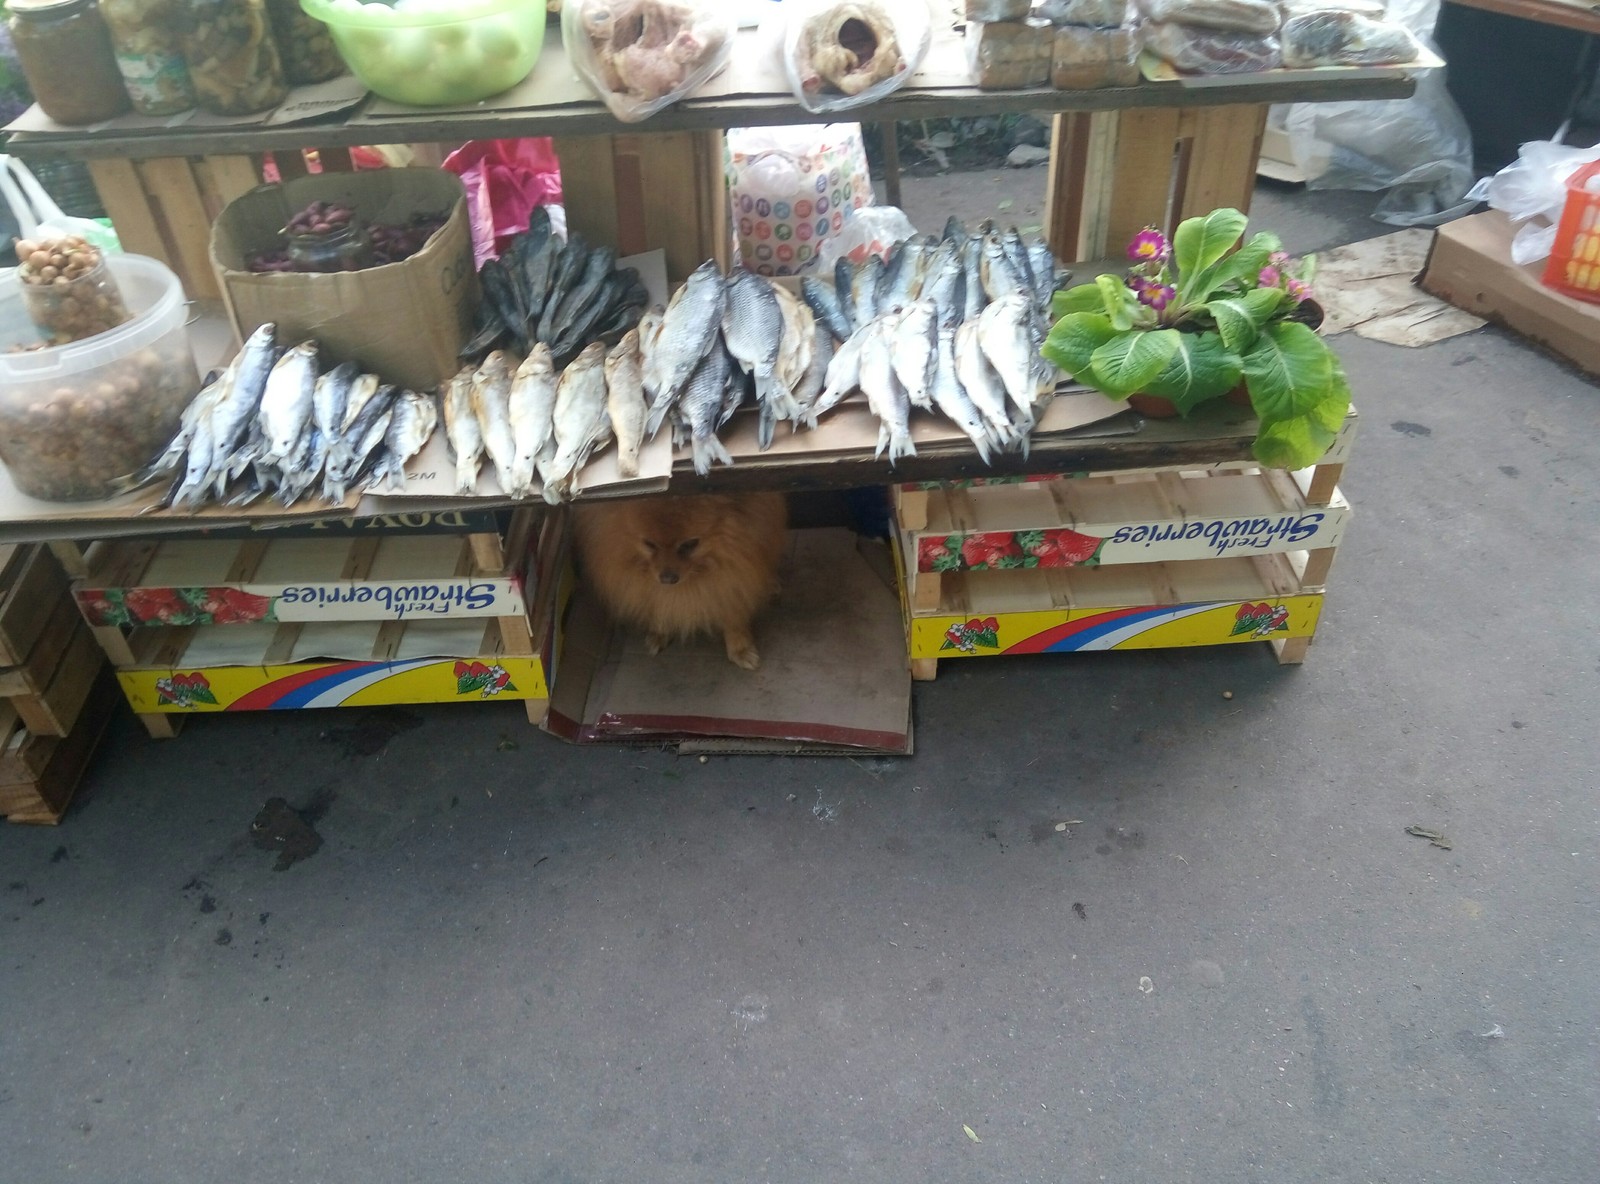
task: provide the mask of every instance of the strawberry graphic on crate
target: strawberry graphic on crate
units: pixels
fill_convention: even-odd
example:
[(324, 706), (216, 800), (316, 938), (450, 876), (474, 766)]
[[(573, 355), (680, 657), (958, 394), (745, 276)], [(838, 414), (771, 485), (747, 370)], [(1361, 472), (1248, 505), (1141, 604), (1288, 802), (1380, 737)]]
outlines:
[(1289, 611), (1287, 606), (1264, 603), (1244, 603), (1238, 608), (1231, 636), (1250, 634), (1254, 637), (1263, 638), (1274, 632), (1288, 632), (1288, 621)]
[(950, 572), (966, 570), (998, 570), (1097, 566), (1105, 539), (1062, 528), (1036, 530), (983, 532), (960, 535), (924, 536), (918, 541), (918, 570), (924, 572)]
[(161, 703), (186, 709), (199, 705), (217, 706), (218, 702), (205, 675), (199, 671), (191, 674), (179, 674), (157, 680), (156, 687), (158, 698)]
[(941, 650), (954, 649), (967, 654), (975, 653), (978, 648), (999, 649), (997, 617), (988, 617), (951, 625), (947, 631)]
[(487, 664), (480, 662), (456, 661), (454, 671), (458, 686), (458, 695), (466, 695), (478, 690), (481, 698), (488, 698), (504, 691), (516, 692), (517, 688), (511, 681), (508, 672), (499, 664)]

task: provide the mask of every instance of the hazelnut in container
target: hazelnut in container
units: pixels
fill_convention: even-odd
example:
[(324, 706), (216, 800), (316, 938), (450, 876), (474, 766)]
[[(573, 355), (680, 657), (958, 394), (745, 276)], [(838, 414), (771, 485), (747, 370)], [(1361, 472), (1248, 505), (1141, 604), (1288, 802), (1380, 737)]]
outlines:
[[(187, 308), (179, 279), (158, 260), (121, 254), (103, 260), (132, 317), (106, 332), (68, 344), (38, 348), (9, 331), (0, 342), (0, 456), (19, 492), (48, 501), (100, 500), (121, 492), (130, 478), (157, 456), (176, 433), (183, 410), (199, 390), (200, 382), (186, 330)], [(22, 322), (13, 303), (21, 300), (20, 286), (0, 293), (1, 325)]]

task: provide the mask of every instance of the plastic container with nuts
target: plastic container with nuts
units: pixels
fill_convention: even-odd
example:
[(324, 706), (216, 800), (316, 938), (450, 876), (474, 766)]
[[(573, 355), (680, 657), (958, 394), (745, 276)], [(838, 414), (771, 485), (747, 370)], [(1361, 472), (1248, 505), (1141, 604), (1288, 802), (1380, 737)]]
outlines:
[(1022, 21), (990, 22), (972, 22), (967, 25), (965, 34), (968, 62), (975, 84), (982, 89), (1017, 89), (1042, 86), (1048, 83), (1052, 58), (1052, 28), (1048, 22), (1036, 19)]
[[(176, 434), (182, 412), (201, 386), (186, 330), (186, 304), (179, 279), (158, 260), (119, 254), (105, 261), (134, 315), (126, 324), (83, 342), (22, 352), (0, 352), (0, 456), (20, 493), (50, 501), (99, 500), (119, 492), (120, 483), (150, 462)], [(9, 305), (21, 299), (16, 288), (0, 294), (0, 325), (18, 321)], [(9, 332), (0, 350), (26, 345)]]
[(17, 272), (27, 313), (50, 345), (63, 345), (104, 333), (128, 321), (130, 316), (117, 284), (100, 250), (76, 235), (52, 240), (19, 240), (16, 245), (19, 267)]

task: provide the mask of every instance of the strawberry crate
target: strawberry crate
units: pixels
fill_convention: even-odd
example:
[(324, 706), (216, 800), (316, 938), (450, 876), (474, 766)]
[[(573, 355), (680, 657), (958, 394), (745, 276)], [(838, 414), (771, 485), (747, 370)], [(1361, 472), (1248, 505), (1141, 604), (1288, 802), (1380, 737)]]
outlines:
[(902, 602), (914, 676), (932, 679), (941, 658), (1101, 649), (1132, 649), (1270, 640), (1284, 663), (1302, 662), (1319, 618), (1329, 572), (1352, 511), (1337, 487), (1357, 425), (1353, 410), (1333, 447), (1316, 466), (1294, 474), (1234, 461), (1207, 466), (901, 486), (894, 489)]
[(565, 524), (535, 509), (519, 509), (503, 534), (490, 519), (469, 532), (420, 529), (308, 530), (227, 537), (129, 540), (94, 544), (70, 558), (80, 573), (72, 588), (78, 611), (113, 662), (126, 697), (153, 735), (172, 736), (182, 715), (195, 712), (494, 699), (526, 699), (530, 720), (541, 720), (548, 696), (540, 629), (549, 617), (537, 601), (549, 548), (558, 545)]

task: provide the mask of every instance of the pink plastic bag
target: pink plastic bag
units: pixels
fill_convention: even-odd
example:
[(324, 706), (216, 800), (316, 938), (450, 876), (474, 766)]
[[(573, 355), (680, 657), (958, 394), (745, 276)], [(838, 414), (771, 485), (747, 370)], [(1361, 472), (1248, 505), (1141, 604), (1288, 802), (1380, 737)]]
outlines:
[(466, 189), (471, 230), (477, 265), (499, 255), (511, 238), (527, 229), (530, 215), (535, 206), (561, 204), (562, 192), (558, 160), (550, 137), (470, 141), (446, 157), (442, 167), (460, 176)]

